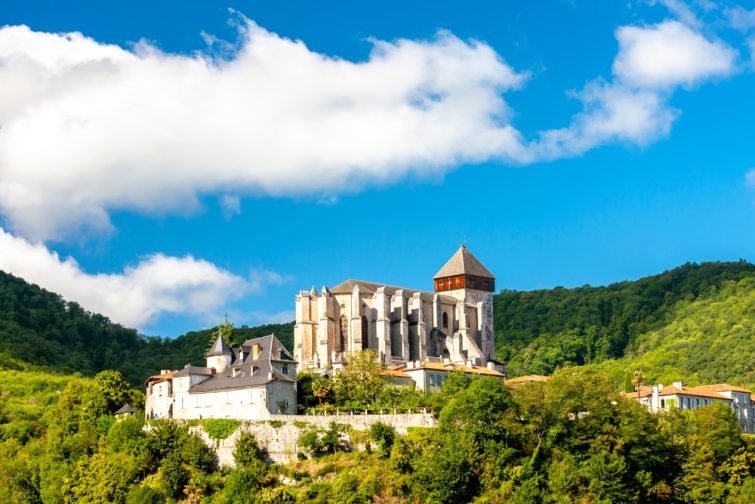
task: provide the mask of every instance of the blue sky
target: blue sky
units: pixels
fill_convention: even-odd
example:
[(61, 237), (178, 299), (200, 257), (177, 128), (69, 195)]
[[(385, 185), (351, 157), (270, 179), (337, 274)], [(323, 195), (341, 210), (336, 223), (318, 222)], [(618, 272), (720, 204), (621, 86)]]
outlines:
[(356, 278), (431, 290), (433, 274), (463, 241), (497, 277), (498, 288), (525, 289), (607, 283), (653, 274), (689, 261), (755, 259), (755, 156), (751, 121), (755, 114), (755, 2), (679, 1), (558, 1), (546, 2), (157, 2), (7, 2), (0, 7), (0, 213), (0, 267), (149, 334), (169, 336), (218, 323), (225, 311), (237, 325), (290, 320), (297, 291)]

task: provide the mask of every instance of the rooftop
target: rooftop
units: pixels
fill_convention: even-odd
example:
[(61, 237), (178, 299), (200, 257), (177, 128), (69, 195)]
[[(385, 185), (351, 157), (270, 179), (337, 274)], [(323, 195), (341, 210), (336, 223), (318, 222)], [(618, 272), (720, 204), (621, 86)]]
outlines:
[(494, 276), (463, 244), (459, 249), (437, 273), (433, 278), (436, 279), (450, 277), (460, 275), (471, 275), (486, 278), (494, 279)]

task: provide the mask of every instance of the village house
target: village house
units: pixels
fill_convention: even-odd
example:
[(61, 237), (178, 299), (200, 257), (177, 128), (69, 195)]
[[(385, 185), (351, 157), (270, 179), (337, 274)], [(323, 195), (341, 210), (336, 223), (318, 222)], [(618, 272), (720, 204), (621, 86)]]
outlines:
[(752, 394), (749, 390), (727, 384), (702, 385), (695, 387), (686, 386), (683, 382), (675, 382), (671, 385), (641, 386), (638, 391), (622, 393), (624, 397), (636, 400), (653, 412), (668, 411), (672, 409), (692, 410), (718, 403), (722, 403), (732, 407), (736, 414), (742, 433), (755, 433), (755, 423), (753, 419), (755, 415), (755, 401)]
[(194, 419), (211, 418), (230, 418), (244, 420), (264, 419), (272, 414), (296, 414), (296, 383), (297, 363), (279, 340), (273, 335), (248, 340), (237, 348), (231, 349), (219, 334), (207, 355), (205, 367), (186, 365), (182, 370), (164, 371), (146, 380), (145, 415), (150, 418)]
[(450, 362), (412, 361), (405, 364), (392, 366), (382, 372), (384, 378), (391, 383), (399, 385), (414, 385), (418, 391), (440, 391), (443, 384), (448, 378), (450, 373), (459, 372), (472, 379), (488, 376), (504, 381), (506, 375), (494, 369), (495, 364), (489, 360), (487, 367), (468, 364), (457, 364)]

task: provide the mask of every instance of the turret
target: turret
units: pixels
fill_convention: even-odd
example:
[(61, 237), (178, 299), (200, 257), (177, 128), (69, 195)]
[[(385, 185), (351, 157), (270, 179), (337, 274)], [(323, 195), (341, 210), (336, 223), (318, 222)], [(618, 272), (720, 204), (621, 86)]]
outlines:
[(488, 292), (495, 292), (495, 277), (463, 244), (459, 249), (439, 271), (434, 277), (435, 292), (443, 292), (464, 289), (469, 289)]
[(233, 352), (223, 339), (222, 334), (219, 334), (215, 342), (210, 350), (206, 355), (207, 363), (207, 368), (215, 368), (216, 372), (219, 373), (223, 371), (230, 366), (233, 360)]

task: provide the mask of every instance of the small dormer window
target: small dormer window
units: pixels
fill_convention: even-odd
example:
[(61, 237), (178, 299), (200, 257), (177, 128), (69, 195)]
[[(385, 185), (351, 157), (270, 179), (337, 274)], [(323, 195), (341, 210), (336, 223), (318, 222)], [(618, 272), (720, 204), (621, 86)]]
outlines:
[(282, 372), (287, 375), (288, 373), (288, 365), (284, 364), (283, 366), (282, 364)]

